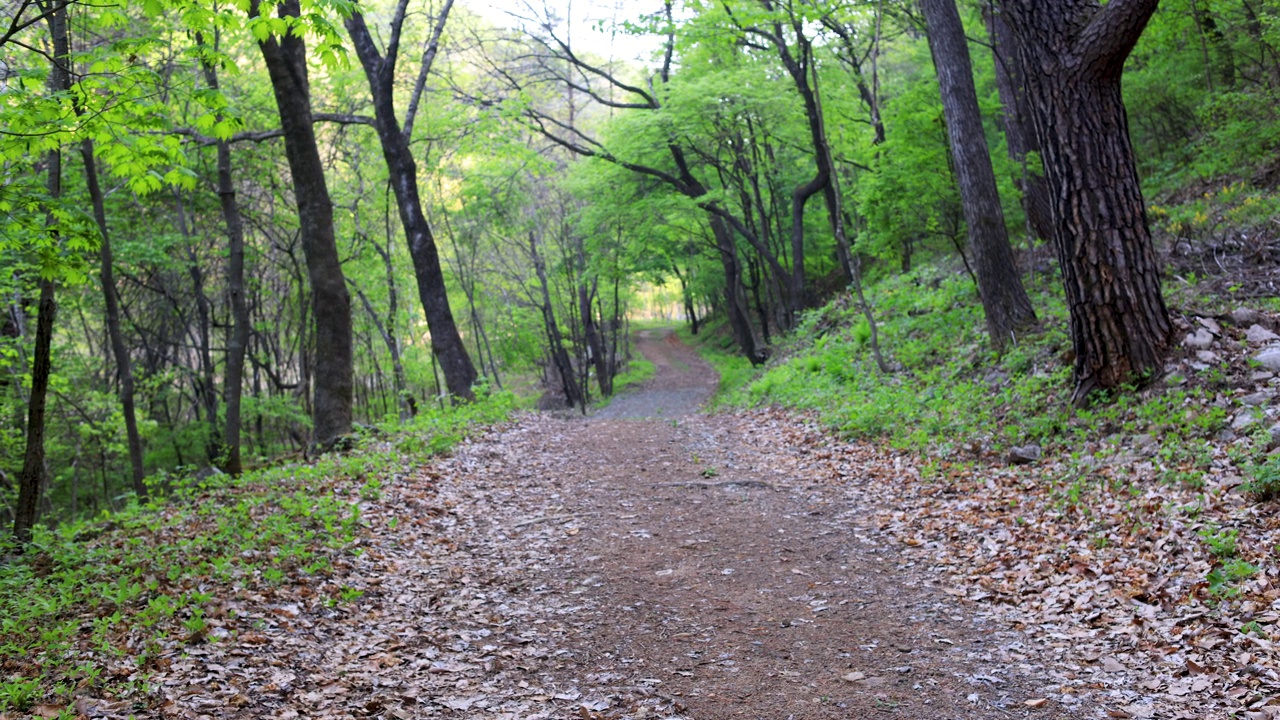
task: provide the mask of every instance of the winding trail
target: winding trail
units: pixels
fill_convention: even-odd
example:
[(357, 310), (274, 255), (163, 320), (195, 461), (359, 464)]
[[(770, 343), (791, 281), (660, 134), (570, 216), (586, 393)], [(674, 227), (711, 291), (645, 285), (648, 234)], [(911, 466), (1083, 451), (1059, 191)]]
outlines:
[[(823, 449), (803, 444), (788, 447), (787, 439), (727, 416), (697, 415), (697, 408), (715, 392), (717, 374), (669, 329), (639, 332), (637, 347), (658, 368), (654, 378), (585, 421), (559, 425), (541, 471), (583, 523), (556, 548), (558, 563), (545, 594), (571, 598), (577, 625), (566, 637), (569, 652), (557, 674), (565, 686), (596, 686), (596, 695), (607, 696), (611, 685), (661, 688), (682, 718), (861, 718), (883, 713), (904, 718), (1066, 717), (1060, 708), (1030, 709), (1024, 702), (1037, 698), (1036, 684), (1052, 684), (1023, 654), (1018, 634), (981, 625), (908, 552), (881, 544), (862, 520), (872, 515), (857, 497), (857, 478), (834, 478), (810, 467), (806, 457)], [(645, 716), (622, 708), (622, 716)]]

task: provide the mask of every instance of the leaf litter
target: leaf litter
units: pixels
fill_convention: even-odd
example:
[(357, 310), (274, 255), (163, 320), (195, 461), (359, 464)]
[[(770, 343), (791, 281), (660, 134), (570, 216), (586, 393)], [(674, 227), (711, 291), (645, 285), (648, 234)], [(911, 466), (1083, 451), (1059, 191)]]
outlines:
[[(72, 707), (35, 704), (32, 716), (220, 718), (592, 718), (863, 717), (873, 712), (902, 717), (1280, 718), (1275, 645), (1269, 636), (1280, 613), (1272, 554), (1280, 528), (1269, 507), (1247, 503), (1230, 473), (1210, 471), (1203, 489), (1145, 482), (1141, 457), (1096, 466), (1098, 483), (1064, 484), (1073, 468), (1051, 463), (1002, 467), (943, 462), (829, 437), (814, 419), (769, 409), (739, 413), (657, 420), (609, 419), (581, 422), (530, 413), (461, 445), (452, 457), (390, 475), (375, 496), (358, 479), (335, 479), (314, 492), (358, 506), (363, 528), (323, 573), (292, 572), (280, 583), (209, 577), (205, 582), (207, 629), (156, 645), (137, 633), (111, 638), (127, 661), (82, 642), (68, 649), (65, 664), (101, 663), (106, 679), (83, 687)], [(1204, 537), (1232, 528), (1236, 554), (1260, 568), (1226, 592), (1213, 592), (1206, 578), (1224, 563)]]

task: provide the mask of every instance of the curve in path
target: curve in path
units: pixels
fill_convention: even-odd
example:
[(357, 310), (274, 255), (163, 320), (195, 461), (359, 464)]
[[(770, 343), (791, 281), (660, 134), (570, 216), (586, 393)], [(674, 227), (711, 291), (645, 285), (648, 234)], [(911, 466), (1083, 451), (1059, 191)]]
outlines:
[(714, 393), (718, 382), (718, 375), (694, 350), (682, 342), (671, 327), (639, 330), (635, 336), (635, 349), (655, 365), (655, 375), (639, 386), (619, 394), (608, 405), (592, 414), (597, 419), (677, 418), (695, 413)]

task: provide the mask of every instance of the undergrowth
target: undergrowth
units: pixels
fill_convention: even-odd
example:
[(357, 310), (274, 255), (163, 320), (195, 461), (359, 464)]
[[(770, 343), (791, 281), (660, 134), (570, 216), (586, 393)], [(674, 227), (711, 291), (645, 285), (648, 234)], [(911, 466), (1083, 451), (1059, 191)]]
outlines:
[(1051, 279), (1030, 288), (1041, 325), (1000, 354), (994, 351), (986, 337), (981, 307), (972, 281), (965, 275), (926, 269), (887, 279), (871, 288), (884, 351), (895, 371), (881, 374), (870, 357), (868, 325), (847, 294), (803, 316), (796, 329), (775, 348), (773, 360), (758, 370), (711, 342), (701, 341), (700, 351), (722, 374), (720, 404), (738, 406), (778, 405), (816, 413), (822, 422), (846, 437), (887, 439), (893, 446), (943, 457), (987, 455), (1030, 444), (1066, 450), (1109, 435), (1158, 434), (1167, 467), (1192, 477), (1204, 460), (1195, 450), (1225, 426), (1227, 410), (1212, 405), (1212, 382), (1118, 393), (1107, 401), (1078, 411), (1071, 405), (1066, 306)]
[(40, 700), (51, 706), (68, 706), (82, 693), (134, 701), (138, 709), (146, 707), (149, 674), (162, 667), (175, 648), (229, 639), (211, 619), (226, 614), (225, 604), (245, 595), (320, 596), (326, 606), (336, 607), (359, 600), (359, 594), (327, 580), (336, 565), (360, 553), (361, 503), (379, 499), (383, 487), (433, 455), (446, 452), (479, 427), (504, 420), (516, 406), (514, 395), (496, 392), (468, 405), (426, 411), (407, 424), (366, 433), (354, 451), (324, 455), (311, 461), (256, 469), (236, 478), (221, 474), (151, 477), (154, 500), (89, 520), (35, 528), (34, 537), (21, 556), (10, 546), (0, 568), (0, 666), (11, 681), (0, 686), (0, 711), (24, 711)]

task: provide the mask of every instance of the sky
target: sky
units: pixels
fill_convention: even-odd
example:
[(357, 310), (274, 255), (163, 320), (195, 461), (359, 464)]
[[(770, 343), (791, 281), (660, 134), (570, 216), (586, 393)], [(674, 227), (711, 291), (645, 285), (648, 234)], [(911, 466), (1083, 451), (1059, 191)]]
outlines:
[(530, 5), (540, 14), (544, 5), (561, 18), (569, 18), (570, 43), (576, 52), (588, 51), (602, 57), (646, 62), (659, 45), (658, 39), (651, 37), (640, 37), (597, 30), (595, 26), (602, 20), (607, 24), (634, 18), (643, 13), (653, 12), (662, 6), (655, 0), (464, 0), (469, 7), (499, 26), (512, 27), (520, 22), (510, 14), (530, 17)]

